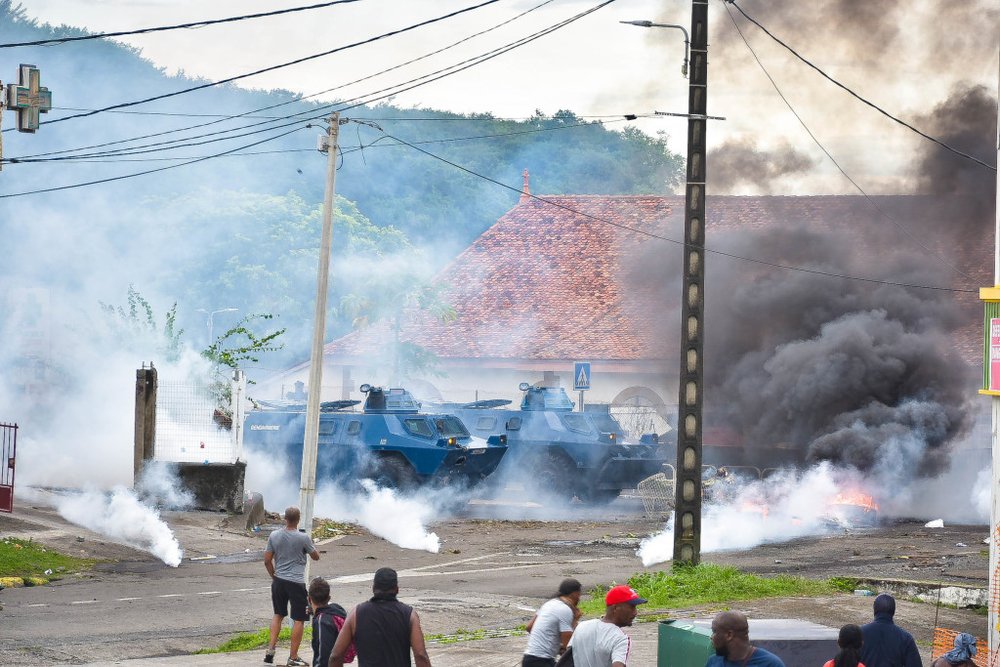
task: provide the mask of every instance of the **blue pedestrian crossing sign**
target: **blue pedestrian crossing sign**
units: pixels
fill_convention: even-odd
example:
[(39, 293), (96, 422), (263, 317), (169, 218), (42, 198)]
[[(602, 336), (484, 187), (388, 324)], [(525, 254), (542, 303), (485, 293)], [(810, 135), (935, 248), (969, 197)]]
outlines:
[(574, 390), (581, 391), (591, 389), (591, 366), (590, 362), (576, 362), (574, 366)]

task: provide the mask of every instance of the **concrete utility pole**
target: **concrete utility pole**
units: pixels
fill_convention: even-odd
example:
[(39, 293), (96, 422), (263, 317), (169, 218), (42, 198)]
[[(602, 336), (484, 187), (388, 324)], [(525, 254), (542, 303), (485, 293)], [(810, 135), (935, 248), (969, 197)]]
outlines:
[[(1000, 396), (994, 394), (991, 399), (992, 407), (992, 439), (991, 504), (989, 559), (988, 645), (990, 653), (988, 663), (991, 667), (996, 667), (1000, 661), (1000, 592), (1000, 490), (1000, 438), (997, 433), (1000, 426)], [(1000, 288), (1000, 172), (998, 172), (995, 217), (995, 230), (994, 289)], [(1000, 123), (997, 125), (997, 160), (996, 164), (1000, 164)], [(998, 118), (1000, 118), (1000, 71), (998, 71)], [(987, 335), (990, 336), (991, 322), (985, 322)], [(987, 344), (993, 341), (988, 337)], [(993, 386), (991, 381), (986, 387)]]
[[(332, 221), (335, 186), (336, 165), (340, 120), (339, 113), (333, 113), (328, 120), (327, 134), (320, 138), (320, 151), (327, 153), (327, 170), (323, 214), (323, 223), (319, 258), (313, 339), (307, 401), (307, 408), (300, 485), (300, 529), (311, 535), (316, 487), (316, 471), (322, 378), (323, 350), (329, 279), (329, 267), (332, 242)], [(309, 576), (309, 560), (307, 560), (306, 581)]]
[(692, 0), (689, 86), (687, 172), (685, 200), (685, 217), (680, 359), (674, 525), (673, 563), (698, 564), (700, 560), (701, 536), (701, 485), (703, 393), (704, 299), (705, 255), (704, 251), (705, 221), (705, 185), (706, 181), (705, 144), (707, 83), (707, 0)]

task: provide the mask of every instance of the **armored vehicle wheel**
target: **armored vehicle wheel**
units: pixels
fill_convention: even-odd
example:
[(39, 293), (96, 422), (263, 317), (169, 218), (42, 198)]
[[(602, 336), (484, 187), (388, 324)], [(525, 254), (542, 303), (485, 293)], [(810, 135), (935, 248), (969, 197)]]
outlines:
[(394, 457), (386, 457), (379, 460), (371, 477), (377, 486), (405, 491), (414, 488), (418, 482), (416, 475), (408, 463)]
[(572, 476), (576, 466), (565, 457), (557, 454), (549, 454), (538, 459), (534, 467), (535, 473), (536, 487), (541, 495), (555, 495), (568, 502), (572, 501), (576, 493), (576, 479)]

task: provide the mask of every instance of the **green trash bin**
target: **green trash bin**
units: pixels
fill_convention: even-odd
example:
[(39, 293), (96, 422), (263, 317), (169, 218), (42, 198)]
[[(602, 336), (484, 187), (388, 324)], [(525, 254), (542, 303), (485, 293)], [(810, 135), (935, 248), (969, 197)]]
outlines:
[(714, 649), (711, 643), (711, 621), (705, 626), (704, 622), (697, 622), (693, 619), (667, 619), (659, 622), (657, 652), (657, 667), (704, 667), (708, 658), (714, 654)]
[[(787, 667), (818, 667), (834, 657), (839, 650), (837, 644), (838, 630), (811, 622), (794, 619), (749, 619), (750, 640), (753, 645), (767, 650), (779, 656)], [(714, 652), (711, 642), (711, 618), (665, 620), (659, 622), (657, 662), (658, 667), (703, 667)]]

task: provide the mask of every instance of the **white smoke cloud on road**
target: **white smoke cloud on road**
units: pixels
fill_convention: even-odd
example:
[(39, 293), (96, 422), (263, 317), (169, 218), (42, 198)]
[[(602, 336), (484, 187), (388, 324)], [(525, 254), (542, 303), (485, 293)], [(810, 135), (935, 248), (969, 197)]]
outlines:
[(177, 567), (182, 560), (183, 552), (171, 529), (160, 517), (156, 510), (142, 503), (132, 490), (118, 486), (109, 493), (95, 490), (64, 496), (56, 503), (59, 514), (69, 521), (100, 534), (115, 542), (149, 552), (171, 567)]

